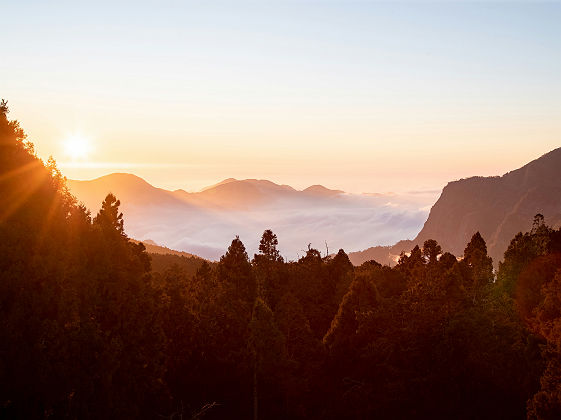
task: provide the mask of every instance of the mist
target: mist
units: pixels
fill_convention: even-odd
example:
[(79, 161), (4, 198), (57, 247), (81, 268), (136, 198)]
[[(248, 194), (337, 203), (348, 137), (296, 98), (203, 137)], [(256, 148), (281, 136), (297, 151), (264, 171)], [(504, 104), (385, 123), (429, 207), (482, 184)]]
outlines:
[(218, 260), (225, 252), (232, 239), (238, 235), (245, 245), (250, 257), (257, 252), (260, 238), (264, 230), (270, 229), (278, 235), (280, 253), (287, 260), (297, 260), (310, 245), (325, 254), (335, 252), (341, 248), (348, 252), (356, 251), (377, 245), (390, 245), (400, 240), (415, 237), (422, 228), (432, 204), (436, 201), (439, 191), (415, 191), (405, 194), (352, 194), (317, 186), (302, 191), (263, 180), (227, 180), (197, 193), (188, 193), (182, 190), (170, 191), (155, 188), (138, 177), (125, 174), (114, 174), (91, 181), (69, 181), (70, 190), (95, 214), (98, 204), (109, 191), (115, 193), (120, 200), (126, 223), (124, 228), (130, 237), (140, 240), (151, 240), (166, 247), (191, 253), (210, 260)]

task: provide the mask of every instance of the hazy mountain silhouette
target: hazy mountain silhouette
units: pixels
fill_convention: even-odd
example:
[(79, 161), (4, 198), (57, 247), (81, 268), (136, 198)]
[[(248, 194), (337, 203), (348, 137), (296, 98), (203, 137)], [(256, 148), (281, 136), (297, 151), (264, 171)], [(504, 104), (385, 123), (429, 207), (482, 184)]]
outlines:
[(331, 196), (341, 194), (345, 193), (343, 192), (345, 191), (337, 190), (332, 190), (325, 187), (321, 185), (313, 185), (303, 190), (303, 192), (317, 196)]
[(205, 187), (200, 191), (203, 191), (214, 188), (221, 185), (232, 182), (237, 181), (237, 179), (233, 178), (228, 178), (224, 180), (210, 186)]
[(230, 178), (211, 187), (204, 188), (201, 192), (181, 194), (181, 197), (189, 202), (201, 205), (210, 206), (208, 205), (230, 209), (248, 209), (258, 206), (272, 204), (283, 196), (290, 195), (296, 196), (299, 193), (291, 187), (277, 184), (270, 181), (264, 180), (249, 179), (245, 180), (237, 180)]
[(127, 230), (135, 239), (152, 238), (169, 247), (214, 259), (221, 255), (228, 240), (237, 234), (257, 237), (265, 228), (273, 228), (281, 239), (281, 247), (292, 258), (311, 241), (319, 248), (327, 240), (331, 249), (343, 247), (350, 251), (373, 243), (386, 244), (418, 234), (413, 240), (402, 240), (391, 246), (376, 246), (348, 254), (354, 265), (373, 258), (382, 263), (394, 263), (402, 250), (406, 251), (430, 238), (437, 240), (445, 250), (461, 257), (465, 246), (475, 231), (480, 231), (487, 242), (489, 253), (497, 264), (516, 232), (529, 230), (535, 213), (543, 213), (547, 223), (555, 227), (561, 225), (561, 147), (529, 163), (521, 168), (496, 177), (473, 177), (451, 182), (445, 187), (421, 229), (426, 213), (421, 209), (433, 198), (412, 199), (418, 192), (406, 198), (393, 193), (355, 195), (317, 185), (299, 191), (289, 186), (276, 184), (270, 181), (253, 179), (239, 180), (230, 178), (197, 192), (169, 191), (155, 187), (135, 175), (119, 173), (105, 176), (89, 181), (68, 181), (69, 188), (91, 211), (96, 211), (107, 193), (112, 192), (120, 199), (127, 218)]
[(184, 203), (171, 192), (166, 190), (154, 187), (141, 178), (135, 175), (126, 173), (114, 173), (92, 180), (86, 181), (72, 180), (68, 180), (68, 186), (72, 193), (92, 211), (97, 209), (102, 201), (109, 192), (114, 194), (124, 203), (129, 202), (133, 202), (138, 205), (145, 205), (147, 206), (156, 204), (161, 205), (179, 205)]
[(167, 255), (171, 255), (184, 257), (189, 258), (201, 258), (196, 255), (191, 254), (183, 251), (179, 251), (171, 249), (167, 247), (161, 246), (149, 239), (146, 239), (142, 241), (134, 240), (136, 239), (131, 239), (132, 242), (137, 243), (142, 242), (146, 248), (146, 252), (150, 254)]
[(534, 215), (541, 212), (545, 217), (546, 223), (554, 227), (561, 226), (561, 147), (550, 152), (518, 169), (497, 177), (473, 177), (451, 182), (444, 188), (440, 197), (430, 211), (429, 216), (422, 229), (413, 241), (403, 241), (391, 247), (373, 247), (361, 252), (350, 253), (349, 257), (355, 265), (370, 259), (385, 263), (393, 260), (403, 250), (408, 251), (416, 244), (421, 245), (427, 239), (436, 239), (444, 249), (458, 256), (462, 255), (466, 244), (475, 232), (479, 231), (487, 243), (489, 254), (496, 263), (503, 258), (504, 251), (516, 233), (530, 230)]
[[(130, 236), (140, 240), (148, 238), (170, 248), (188, 252), (209, 259), (218, 259), (233, 236), (238, 235), (248, 243), (256, 242), (254, 238), (259, 238), (264, 230), (269, 228), (279, 235), (280, 248), (288, 258), (296, 258), (310, 241), (316, 247), (324, 249), (326, 240), (330, 249), (359, 249), (373, 243), (390, 244), (403, 237), (412, 237), (421, 227), (427, 215), (426, 205), (434, 202), (435, 194), (407, 196), (377, 194), (373, 195), (349, 194), (316, 184), (301, 191), (286, 185), (280, 185), (267, 180), (248, 179), (240, 180), (230, 178), (196, 192), (188, 192), (182, 189), (170, 191), (154, 187), (134, 174), (112, 174), (88, 181), (67, 181), (71, 192), (94, 213), (107, 193), (111, 192), (119, 198), (126, 218), (125, 229)], [(250, 253), (257, 250), (249, 249)]]

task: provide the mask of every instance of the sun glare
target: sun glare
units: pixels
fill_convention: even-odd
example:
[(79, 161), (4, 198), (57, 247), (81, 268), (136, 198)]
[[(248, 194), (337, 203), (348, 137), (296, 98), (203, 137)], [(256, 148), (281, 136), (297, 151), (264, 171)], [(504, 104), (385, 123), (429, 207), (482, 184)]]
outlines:
[(72, 135), (65, 140), (64, 145), (65, 154), (74, 160), (86, 159), (91, 151), (91, 145), (88, 139), (80, 135)]

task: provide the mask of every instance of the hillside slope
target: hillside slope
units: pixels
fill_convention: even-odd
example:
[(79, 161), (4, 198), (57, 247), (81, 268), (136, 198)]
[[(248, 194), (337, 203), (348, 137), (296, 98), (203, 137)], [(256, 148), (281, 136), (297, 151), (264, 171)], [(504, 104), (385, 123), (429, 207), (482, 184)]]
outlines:
[(474, 232), (479, 231), (487, 243), (489, 254), (496, 263), (501, 260), (510, 241), (517, 232), (530, 230), (534, 215), (540, 213), (544, 215), (547, 224), (554, 227), (561, 226), (561, 148), (557, 148), (520, 168), (496, 177), (473, 177), (451, 182), (444, 188), (440, 197), (431, 209), (427, 220), (422, 229), (413, 241), (405, 241), (392, 247), (374, 247), (358, 253), (352, 253), (348, 256), (354, 264), (359, 264), (367, 260), (379, 258), (380, 263), (389, 263), (402, 251), (408, 251), (416, 244), (421, 246), (426, 239), (436, 239), (444, 249), (460, 257)]

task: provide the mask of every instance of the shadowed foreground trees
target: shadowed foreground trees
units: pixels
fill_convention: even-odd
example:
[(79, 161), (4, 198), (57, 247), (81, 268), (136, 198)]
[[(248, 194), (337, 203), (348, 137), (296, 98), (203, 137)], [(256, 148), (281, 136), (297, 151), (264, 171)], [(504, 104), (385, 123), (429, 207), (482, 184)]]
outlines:
[(16, 123), (6, 120), (7, 109), (4, 105), (0, 117), (0, 180), (1, 184), (0, 205), (0, 320), (0, 409), (4, 417), (38, 418), (45, 417), (62, 417), (97, 418), (111, 416), (138, 416), (158, 405), (165, 387), (161, 380), (165, 370), (165, 337), (162, 330), (158, 298), (150, 283), (150, 263), (143, 246), (130, 243), (124, 233), (122, 218), (117, 212), (118, 204), (113, 196), (109, 196), (92, 222), (89, 213), (75, 202), (66, 189), (61, 176), (52, 163), (46, 166), (33, 155), (33, 150)]
[(0, 124), (0, 418), (324, 418), (560, 418), (561, 407), (561, 231), (549, 228), (538, 216), (530, 233), (518, 234), (511, 242), (495, 279), (484, 238), (475, 232), (460, 261), (432, 239), (402, 256), (394, 269), (371, 261), (354, 268), (343, 250), (325, 258), (311, 246), (300, 260), (285, 262), (278, 251), (278, 238), (271, 230), (265, 230), (257, 253), (251, 261), (241, 240), (237, 236), (218, 263), (201, 263), (195, 275), (161, 259), (155, 272), (143, 245), (128, 240), (118, 198), (109, 194), (94, 217), (67, 192), (63, 178), (52, 160), (45, 164), (37, 159), (18, 124), (7, 119), (7, 106), (1, 103)]

